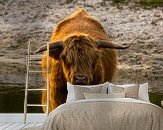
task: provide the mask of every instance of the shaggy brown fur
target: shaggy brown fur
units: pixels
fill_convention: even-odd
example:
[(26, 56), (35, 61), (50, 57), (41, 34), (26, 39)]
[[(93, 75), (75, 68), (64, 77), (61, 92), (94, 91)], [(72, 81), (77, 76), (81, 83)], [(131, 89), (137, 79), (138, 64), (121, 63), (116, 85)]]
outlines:
[[(70, 16), (66, 18), (58, 24), (51, 37), (50, 42), (63, 41), (63, 48), (54, 50), (50, 52), (50, 72), (49, 76), (50, 80), (50, 112), (54, 109), (59, 105), (65, 102), (67, 97), (67, 88), (66, 83), (69, 82), (73, 84), (73, 78), (75, 74), (83, 74), (87, 75), (88, 79), (87, 84), (97, 84), (112, 80), (114, 74), (116, 69), (116, 54), (114, 49), (109, 49), (105, 48), (99, 49), (96, 44), (96, 40), (110, 40), (102, 25), (91, 16), (87, 12), (82, 9), (78, 9), (77, 11)], [(46, 51), (42, 60), (42, 70), (46, 69)], [(46, 91), (42, 91), (42, 104), (46, 104)], [(46, 80), (46, 75), (44, 72), (44, 76)], [(45, 112), (46, 110), (44, 107), (43, 109)]]

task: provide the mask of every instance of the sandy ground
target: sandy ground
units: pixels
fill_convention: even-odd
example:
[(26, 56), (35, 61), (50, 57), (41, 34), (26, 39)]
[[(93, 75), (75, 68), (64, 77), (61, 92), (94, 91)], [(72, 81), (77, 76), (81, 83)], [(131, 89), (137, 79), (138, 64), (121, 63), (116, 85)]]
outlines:
[[(0, 83), (11, 82), (9, 83), (14, 83), (15, 79), (13, 75), (18, 76), (17, 79), (19, 83), (24, 83), (24, 79), (27, 49), (27, 41), (30, 40), (32, 41), (33, 51), (45, 42), (49, 40), (52, 32), (56, 25), (60, 20), (74, 12), (78, 7), (82, 7), (86, 9), (86, 10), (100, 21), (112, 39), (113, 42), (120, 44), (126, 43), (132, 46), (127, 50), (122, 51), (118, 51), (118, 67), (119, 69), (116, 75), (115, 82), (151, 82), (151, 87), (156, 87), (162, 89), (161, 85), (163, 84), (163, 15), (163, 7), (151, 8), (144, 8), (138, 5), (131, 3), (127, 5), (113, 5), (111, 1), (106, 1), (105, 4), (100, 0), (93, 1), (91, 0), (85, 0), (85, 2), (79, 0), (69, 4), (65, 4), (64, 1), (50, 0), (7, 0), (3, 2), (0, 0), (0, 49)], [(157, 81), (158, 85), (153, 86)]]

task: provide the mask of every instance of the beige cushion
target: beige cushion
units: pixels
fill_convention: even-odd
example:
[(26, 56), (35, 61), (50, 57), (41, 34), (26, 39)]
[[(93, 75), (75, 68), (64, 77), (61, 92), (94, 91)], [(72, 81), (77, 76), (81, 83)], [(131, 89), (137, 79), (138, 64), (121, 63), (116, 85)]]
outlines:
[(139, 85), (134, 84), (130, 85), (126, 85), (125, 87), (125, 85), (121, 86), (119, 85), (115, 85), (111, 84), (113, 94), (114, 93), (125, 93), (125, 97), (128, 98), (133, 98), (138, 99), (139, 87)]
[(76, 100), (80, 100), (85, 98), (84, 95), (85, 91), (87, 93), (101, 93), (102, 91), (102, 86), (88, 87), (83, 87), (77, 86), (79, 87), (74, 87), (75, 98)]
[(125, 93), (114, 93), (110, 94), (98, 93), (84, 93), (84, 97), (87, 99), (96, 98), (125, 98)]

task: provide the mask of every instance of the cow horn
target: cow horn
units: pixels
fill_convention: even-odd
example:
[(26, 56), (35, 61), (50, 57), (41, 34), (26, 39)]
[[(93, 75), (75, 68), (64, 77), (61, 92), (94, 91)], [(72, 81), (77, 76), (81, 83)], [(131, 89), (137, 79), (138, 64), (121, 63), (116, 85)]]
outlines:
[[(49, 50), (53, 50), (53, 49), (62, 47), (63, 46), (63, 42), (61, 41), (56, 41), (58, 42), (49, 43)], [(47, 44), (45, 44), (39, 48), (35, 51), (35, 53), (39, 53), (47, 50)]]
[(130, 45), (123, 46), (123, 45), (116, 44), (110, 43), (112, 42), (102, 40), (98, 40), (97, 43), (98, 48), (107, 48), (120, 49), (125, 49), (130, 47)]

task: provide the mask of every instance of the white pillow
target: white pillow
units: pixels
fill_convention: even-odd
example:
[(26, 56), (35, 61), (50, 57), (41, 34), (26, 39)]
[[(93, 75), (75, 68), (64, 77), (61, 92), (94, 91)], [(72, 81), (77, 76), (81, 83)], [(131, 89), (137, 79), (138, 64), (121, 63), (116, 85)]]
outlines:
[(84, 93), (84, 97), (87, 99), (98, 98), (125, 98), (125, 93), (114, 93), (110, 94), (96, 93)]
[(139, 94), (138, 99), (141, 100), (148, 102), (151, 102), (149, 100), (148, 87), (148, 83), (143, 83), (145, 84), (141, 84), (139, 88)]
[(108, 83), (107, 82), (103, 84), (95, 85), (72, 85), (71, 83), (67, 82), (67, 87), (68, 93), (66, 103), (71, 102), (76, 100), (74, 88), (75, 87), (90, 88), (101, 87), (99, 86), (103, 87), (101, 89), (101, 93), (107, 93), (107, 85)]

